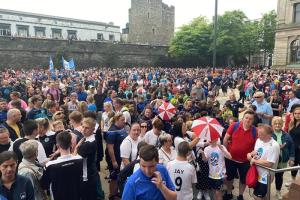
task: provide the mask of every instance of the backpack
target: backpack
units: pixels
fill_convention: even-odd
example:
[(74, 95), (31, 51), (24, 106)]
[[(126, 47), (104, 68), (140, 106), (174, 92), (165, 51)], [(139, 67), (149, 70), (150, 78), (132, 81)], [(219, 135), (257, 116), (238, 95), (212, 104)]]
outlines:
[[(254, 140), (256, 140), (257, 136), (256, 129), (253, 125), (252, 128), (252, 135)], [(240, 124), (240, 122), (238, 122), (234, 124), (232, 135), (235, 133)]]
[(257, 184), (258, 180), (258, 173), (256, 167), (256, 165), (252, 164), (254, 165), (251, 165), (246, 175), (246, 184), (248, 187), (249, 188), (255, 188)]
[(129, 176), (130, 177), (133, 173), (133, 172), (135, 164), (139, 163), (139, 161), (141, 160), (137, 159), (131, 162), (120, 171), (117, 181), (118, 186), (120, 193), (121, 194), (122, 194), (126, 183)]

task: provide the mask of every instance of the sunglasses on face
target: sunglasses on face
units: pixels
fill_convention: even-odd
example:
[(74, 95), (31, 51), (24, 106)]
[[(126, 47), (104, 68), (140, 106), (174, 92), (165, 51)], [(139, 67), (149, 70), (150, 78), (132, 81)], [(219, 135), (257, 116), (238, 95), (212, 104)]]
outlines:
[(256, 98), (262, 98), (264, 96), (260, 96), (258, 97), (253, 97)]

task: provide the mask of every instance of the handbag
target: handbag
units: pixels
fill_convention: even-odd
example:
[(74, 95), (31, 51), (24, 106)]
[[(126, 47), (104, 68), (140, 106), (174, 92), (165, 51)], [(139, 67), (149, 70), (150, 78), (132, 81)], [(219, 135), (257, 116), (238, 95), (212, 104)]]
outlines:
[(249, 188), (255, 188), (257, 184), (258, 180), (258, 173), (256, 167), (257, 166), (253, 164), (249, 169), (246, 175), (246, 184), (248, 187)]

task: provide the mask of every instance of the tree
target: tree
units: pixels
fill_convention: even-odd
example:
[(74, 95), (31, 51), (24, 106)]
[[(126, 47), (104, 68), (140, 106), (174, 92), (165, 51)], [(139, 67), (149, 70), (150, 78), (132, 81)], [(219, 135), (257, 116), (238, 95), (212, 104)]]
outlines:
[(264, 14), (259, 24), (261, 42), (260, 43), (260, 48), (263, 50), (264, 54), (264, 64), (265, 66), (266, 55), (268, 54), (272, 54), (274, 49), (275, 39), (276, 28), (277, 20), (276, 21), (277, 17), (276, 12), (273, 10), (268, 13)]
[[(218, 17), (217, 42), (217, 65), (220, 66), (251, 64), (251, 59), (252, 55), (259, 53), (262, 48), (265, 53), (273, 53), (276, 24), (276, 15), (275, 11), (265, 14), (260, 21), (250, 21), (242, 11), (238, 10), (228, 11)], [(212, 34), (213, 28), (213, 24), (204, 17), (201, 16), (196, 18), (189, 24), (182, 26), (172, 39), (169, 51), (172, 58), (180, 63), (184, 63), (185, 66), (201, 66), (211, 65), (213, 46)]]
[[(219, 16), (218, 23), (218, 28), (217, 33), (218, 31), (217, 42), (217, 57), (218, 63), (223, 65), (227, 65), (244, 64), (240, 62), (245, 55), (247, 55), (247, 50), (244, 45), (240, 45), (245, 42), (244, 32), (246, 28), (245, 23), (248, 19), (243, 12), (239, 10), (229, 11), (225, 12), (223, 16)], [(212, 46), (211, 48), (210, 50), (212, 50)]]
[(53, 59), (54, 66), (57, 68), (62, 68), (63, 66), (62, 62), (62, 58), (63, 56), (65, 60), (68, 60), (69, 54), (69, 52), (67, 48), (65, 47), (59, 47), (57, 50)]
[(210, 62), (209, 57), (211, 57), (210, 52), (206, 50), (208, 50), (212, 42), (212, 36), (211, 38), (212, 30), (212, 26), (208, 22), (206, 18), (200, 16), (192, 21), (190, 24), (182, 26), (178, 32), (175, 35), (171, 43), (169, 51), (170, 55), (175, 58), (182, 58), (180, 59), (185, 60), (191, 64), (206, 64)]

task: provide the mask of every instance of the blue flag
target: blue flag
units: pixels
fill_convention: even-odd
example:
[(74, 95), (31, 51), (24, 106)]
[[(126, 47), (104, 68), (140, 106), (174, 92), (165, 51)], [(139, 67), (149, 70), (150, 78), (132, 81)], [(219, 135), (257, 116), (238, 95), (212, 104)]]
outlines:
[(75, 70), (75, 64), (73, 58), (68, 62), (69, 61), (66, 61), (62, 56), (63, 68), (66, 70)]
[(51, 73), (55, 73), (54, 65), (52, 59), (50, 55), (49, 66), (49, 70)]

